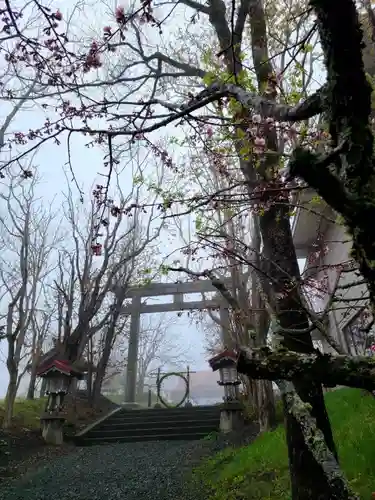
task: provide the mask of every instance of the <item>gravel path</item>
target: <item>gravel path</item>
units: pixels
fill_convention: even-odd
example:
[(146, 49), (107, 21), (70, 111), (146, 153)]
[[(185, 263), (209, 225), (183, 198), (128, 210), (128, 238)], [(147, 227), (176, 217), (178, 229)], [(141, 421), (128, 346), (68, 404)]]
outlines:
[[(201, 458), (211, 455), (230, 444), (239, 444), (220, 436), (216, 439), (196, 441), (175, 441), (124, 443), (78, 448), (68, 455), (53, 459), (45, 466), (30, 472), (21, 479), (0, 486), (0, 500), (11, 500), (103, 500), (201, 500), (197, 493), (193, 494), (186, 479), (188, 474)], [(241, 444), (252, 441), (258, 432), (256, 428), (247, 432)]]
[(61, 500), (177, 500), (190, 500), (189, 492), (184, 480), (184, 472), (188, 470), (192, 455), (200, 454), (202, 444), (205, 448), (204, 455), (207, 451), (207, 442), (175, 442), (155, 442), (114, 444), (80, 448), (69, 455), (52, 461), (46, 466), (27, 475), (20, 481), (0, 486), (0, 498), (5, 500), (50, 500), (54, 498)]

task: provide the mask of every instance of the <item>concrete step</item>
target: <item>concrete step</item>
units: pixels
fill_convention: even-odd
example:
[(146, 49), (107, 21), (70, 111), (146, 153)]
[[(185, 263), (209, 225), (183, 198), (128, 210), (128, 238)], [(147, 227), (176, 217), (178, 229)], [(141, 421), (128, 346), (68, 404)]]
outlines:
[(219, 429), (219, 425), (214, 426), (205, 424), (204, 423), (199, 425), (193, 425), (189, 427), (178, 428), (174, 427), (152, 428), (141, 428), (115, 429), (102, 429), (100, 430), (94, 429), (87, 433), (87, 439), (98, 437), (119, 437), (137, 435), (141, 434), (145, 436), (162, 435), (167, 436), (173, 434), (187, 435), (193, 433), (203, 434), (204, 435)]
[(202, 439), (215, 430), (201, 433), (193, 429), (190, 433), (183, 432), (185, 433), (178, 432), (166, 434), (162, 433), (149, 435), (141, 434), (134, 434), (123, 436), (88, 437), (84, 439), (80, 438), (75, 438), (76, 445), (81, 446), (87, 446), (107, 444), (111, 443), (134, 442), (157, 441), (169, 441), (178, 440), (185, 441), (198, 440)]
[(182, 423), (197, 420), (207, 420), (211, 421), (220, 419), (220, 414), (209, 414), (207, 415), (194, 415), (178, 416), (174, 415), (156, 416), (151, 415), (146, 417), (130, 418), (123, 418), (119, 417), (115, 418), (115, 415), (111, 416), (105, 422), (112, 425), (121, 424), (126, 424), (142, 422), (148, 423), (150, 426), (152, 422), (173, 422), (178, 421)]
[(186, 406), (167, 408), (163, 407), (157, 408), (151, 407), (153, 408), (135, 408), (131, 409), (124, 405), (123, 408), (124, 411), (133, 412), (133, 413), (146, 411), (149, 412), (155, 411), (156, 412), (164, 412), (168, 411), (169, 412), (174, 411), (178, 412), (191, 411), (214, 410), (219, 408), (219, 405), (206, 405), (192, 406), (184, 407)]
[(138, 408), (130, 409), (125, 406), (121, 409), (125, 412), (134, 413), (155, 412), (159, 413), (164, 412), (174, 412), (181, 413), (186, 412), (213, 411), (218, 410), (219, 406), (210, 405), (212, 406), (195, 406), (189, 407), (167, 408)]
[(197, 419), (186, 419), (182, 420), (178, 419), (153, 420), (153, 419), (142, 421), (118, 421), (120, 420), (112, 421), (110, 420), (101, 422), (94, 430), (102, 430), (113, 429), (117, 430), (128, 429), (144, 429), (151, 428), (155, 429), (168, 427), (173, 428), (178, 427), (182, 428), (194, 426), (207, 425), (214, 427), (219, 425), (219, 416), (205, 419), (201, 418)]
[(194, 409), (183, 409), (181, 410), (177, 409), (163, 410), (159, 409), (141, 410), (120, 410), (110, 417), (112, 420), (136, 420), (141, 419), (143, 420), (153, 418), (151, 419), (180, 418), (195, 418), (199, 416), (205, 417), (216, 416), (220, 414), (220, 410), (217, 408), (212, 408)]

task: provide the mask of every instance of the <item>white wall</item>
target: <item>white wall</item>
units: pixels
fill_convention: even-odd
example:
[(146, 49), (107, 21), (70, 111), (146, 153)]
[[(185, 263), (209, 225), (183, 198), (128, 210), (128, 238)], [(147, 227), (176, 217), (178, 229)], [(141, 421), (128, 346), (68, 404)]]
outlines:
[[(344, 226), (330, 222), (324, 234), (324, 241), (328, 248), (325, 254), (320, 261), (320, 271), (314, 273), (318, 281), (323, 281), (326, 275), (328, 278), (328, 293), (320, 306), (324, 307), (329, 299), (331, 293), (335, 288), (338, 277), (339, 277), (338, 287), (345, 285), (361, 281), (363, 277), (357, 277), (354, 272), (344, 272), (340, 264), (350, 261), (351, 242)], [(330, 327), (330, 334), (341, 344), (345, 351), (348, 351), (348, 345), (342, 332), (347, 323), (358, 313), (360, 309), (365, 303), (365, 301), (351, 300), (367, 295), (367, 289), (365, 285), (359, 285), (344, 289), (338, 289), (335, 295), (341, 295), (344, 301), (335, 301), (331, 308), (332, 310), (329, 315)]]

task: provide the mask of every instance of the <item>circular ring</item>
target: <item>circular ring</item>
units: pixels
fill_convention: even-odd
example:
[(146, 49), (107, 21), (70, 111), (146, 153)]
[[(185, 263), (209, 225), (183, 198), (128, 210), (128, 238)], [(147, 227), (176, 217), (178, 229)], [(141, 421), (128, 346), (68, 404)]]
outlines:
[[(189, 391), (189, 383), (188, 378), (183, 375), (183, 374), (175, 372), (171, 372), (171, 373), (164, 374), (159, 380), (157, 386), (157, 394), (160, 402), (167, 408), (177, 408), (181, 406), (185, 401), (188, 395)], [(167, 378), (171, 376), (176, 376), (184, 380), (185, 384), (186, 387), (185, 392), (183, 397), (179, 403), (175, 405), (171, 405), (164, 400), (160, 393), (161, 389), (162, 382)]]

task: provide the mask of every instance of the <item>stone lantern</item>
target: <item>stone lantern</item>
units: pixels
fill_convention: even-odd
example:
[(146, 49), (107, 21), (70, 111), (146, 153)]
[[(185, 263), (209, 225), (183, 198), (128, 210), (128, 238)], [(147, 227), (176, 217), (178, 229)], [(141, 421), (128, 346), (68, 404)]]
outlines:
[(237, 371), (237, 355), (235, 351), (226, 349), (215, 356), (208, 361), (213, 371), (219, 371), (220, 377), (218, 384), (224, 387), (224, 394), (223, 403), (221, 407), (220, 426), (220, 430), (223, 432), (229, 432), (242, 428), (244, 420), (243, 417), (243, 407), (238, 398), (238, 387), (240, 384)]
[(83, 373), (74, 368), (69, 361), (63, 360), (51, 359), (41, 364), (36, 375), (46, 380), (46, 391), (48, 398), (45, 410), (41, 417), (42, 435), (47, 443), (58, 445), (63, 443), (63, 425), (66, 417), (62, 413), (64, 397), (68, 393), (71, 383), (74, 378), (82, 379)]

